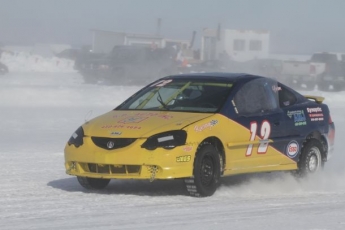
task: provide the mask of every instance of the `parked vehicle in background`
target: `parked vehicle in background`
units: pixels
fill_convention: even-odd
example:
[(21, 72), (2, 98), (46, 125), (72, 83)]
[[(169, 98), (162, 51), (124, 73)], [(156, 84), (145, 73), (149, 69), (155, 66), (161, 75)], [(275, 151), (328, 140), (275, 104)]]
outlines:
[(317, 84), (319, 90), (326, 91), (339, 91), (345, 89), (345, 55), (341, 54), (324, 52), (322, 53), (314, 53), (309, 61), (304, 62), (296, 61), (284, 61), (281, 75), (282, 81), (291, 87), (299, 89), (302, 88), (309, 90), (313, 90)]
[(337, 53), (330, 53), (325, 52), (321, 53), (316, 53), (312, 55), (311, 60), (313, 62), (325, 63), (325, 71), (320, 75), (319, 76), (317, 81), (318, 87), (320, 90), (327, 91), (337, 91), (344, 90), (345, 86), (345, 54)]
[(282, 69), (281, 74), (281, 80), (286, 84), (296, 89), (304, 88), (308, 90), (314, 89), (320, 77), (325, 71), (326, 65), (325, 63), (313, 62), (287, 61), (283, 61)]
[(110, 54), (99, 54), (87, 53), (80, 56), (76, 61), (75, 67), (80, 71), (86, 83), (95, 83), (99, 81), (105, 81), (111, 84), (146, 83), (154, 80), (163, 75), (167, 75), (177, 73), (178, 64), (175, 59), (177, 54), (172, 50), (165, 48), (157, 48), (153, 49), (149, 47), (133, 46), (115, 46)]

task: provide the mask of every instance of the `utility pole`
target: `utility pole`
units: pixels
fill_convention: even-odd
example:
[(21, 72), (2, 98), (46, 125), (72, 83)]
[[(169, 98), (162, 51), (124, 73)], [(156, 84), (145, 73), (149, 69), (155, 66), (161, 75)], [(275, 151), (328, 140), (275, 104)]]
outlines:
[(160, 36), (161, 24), (162, 19), (160, 18), (158, 18), (157, 21), (157, 28), (156, 35), (159, 36)]

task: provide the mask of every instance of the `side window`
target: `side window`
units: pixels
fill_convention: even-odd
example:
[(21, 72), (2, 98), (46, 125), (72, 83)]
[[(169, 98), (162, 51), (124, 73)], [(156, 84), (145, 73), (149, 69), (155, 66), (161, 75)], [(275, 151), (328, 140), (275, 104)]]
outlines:
[(234, 98), (234, 100), (237, 110), (240, 115), (256, 115), (272, 111), (278, 109), (278, 102), (277, 87), (276, 82), (270, 79), (263, 78), (259, 78), (251, 81), (245, 84), (237, 93)]
[(297, 100), (297, 99), (293, 92), (292, 92), (284, 86), (280, 85), (279, 96), (279, 104), (281, 108), (287, 107), (295, 104)]

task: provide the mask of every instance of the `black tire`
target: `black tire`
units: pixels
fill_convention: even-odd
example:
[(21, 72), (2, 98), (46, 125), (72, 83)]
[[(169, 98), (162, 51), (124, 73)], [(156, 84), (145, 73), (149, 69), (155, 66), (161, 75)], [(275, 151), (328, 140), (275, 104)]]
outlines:
[(333, 91), (335, 92), (339, 92), (344, 90), (344, 86), (340, 83), (341, 84), (333, 84)]
[(306, 142), (302, 150), (302, 153), (300, 159), (298, 163), (298, 170), (296, 171), (296, 175), (300, 177), (309, 176), (307, 175), (313, 174), (319, 171), (323, 168), (324, 163), (322, 159), (323, 151), (323, 147), (320, 141), (319, 141), (315, 139), (310, 139), (310, 140)]
[(318, 89), (321, 91), (327, 91), (325, 92), (331, 91), (330, 88), (330, 84), (328, 82), (324, 81), (320, 82), (318, 84)]
[(111, 179), (103, 179), (95, 178), (83, 177), (77, 176), (78, 181), (82, 187), (87, 188), (85, 189), (95, 190), (99, 190), (103, 189), (109, 184), (110, 180)]
[(185, 183), (187, 190), (191, 196), (202, 197), (208, 196), (212, 196), (218, 188), (220, 181), (220, 156), (216, 149), (212, 145), (208, 144), (201, 147), (198, 151), (194, 162), (193, 177), (185, 179)]

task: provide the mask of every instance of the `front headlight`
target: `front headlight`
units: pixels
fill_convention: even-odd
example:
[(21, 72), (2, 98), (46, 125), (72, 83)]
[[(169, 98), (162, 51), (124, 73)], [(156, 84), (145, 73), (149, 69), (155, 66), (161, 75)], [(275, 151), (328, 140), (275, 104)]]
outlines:
[(185, 144), (187, 138), (187, 134), (186, 131), (182, 130), (172, 130), (174, 131), (169, 131), (157, 134), (154, 135), (150, 137), (143, 143), (141, 147), (149, 150), (153, 150), (159, 147), (161, 147), (167, 149), (171, 149), (177, 147), (175, 146), (180, 146)]
[(83, 145), (83, 141), (84, 133), (83, 128), (80, 126), (72, 135), (68, 141), (68, 145), (74, 145), (78, 148), (79, 146)]

